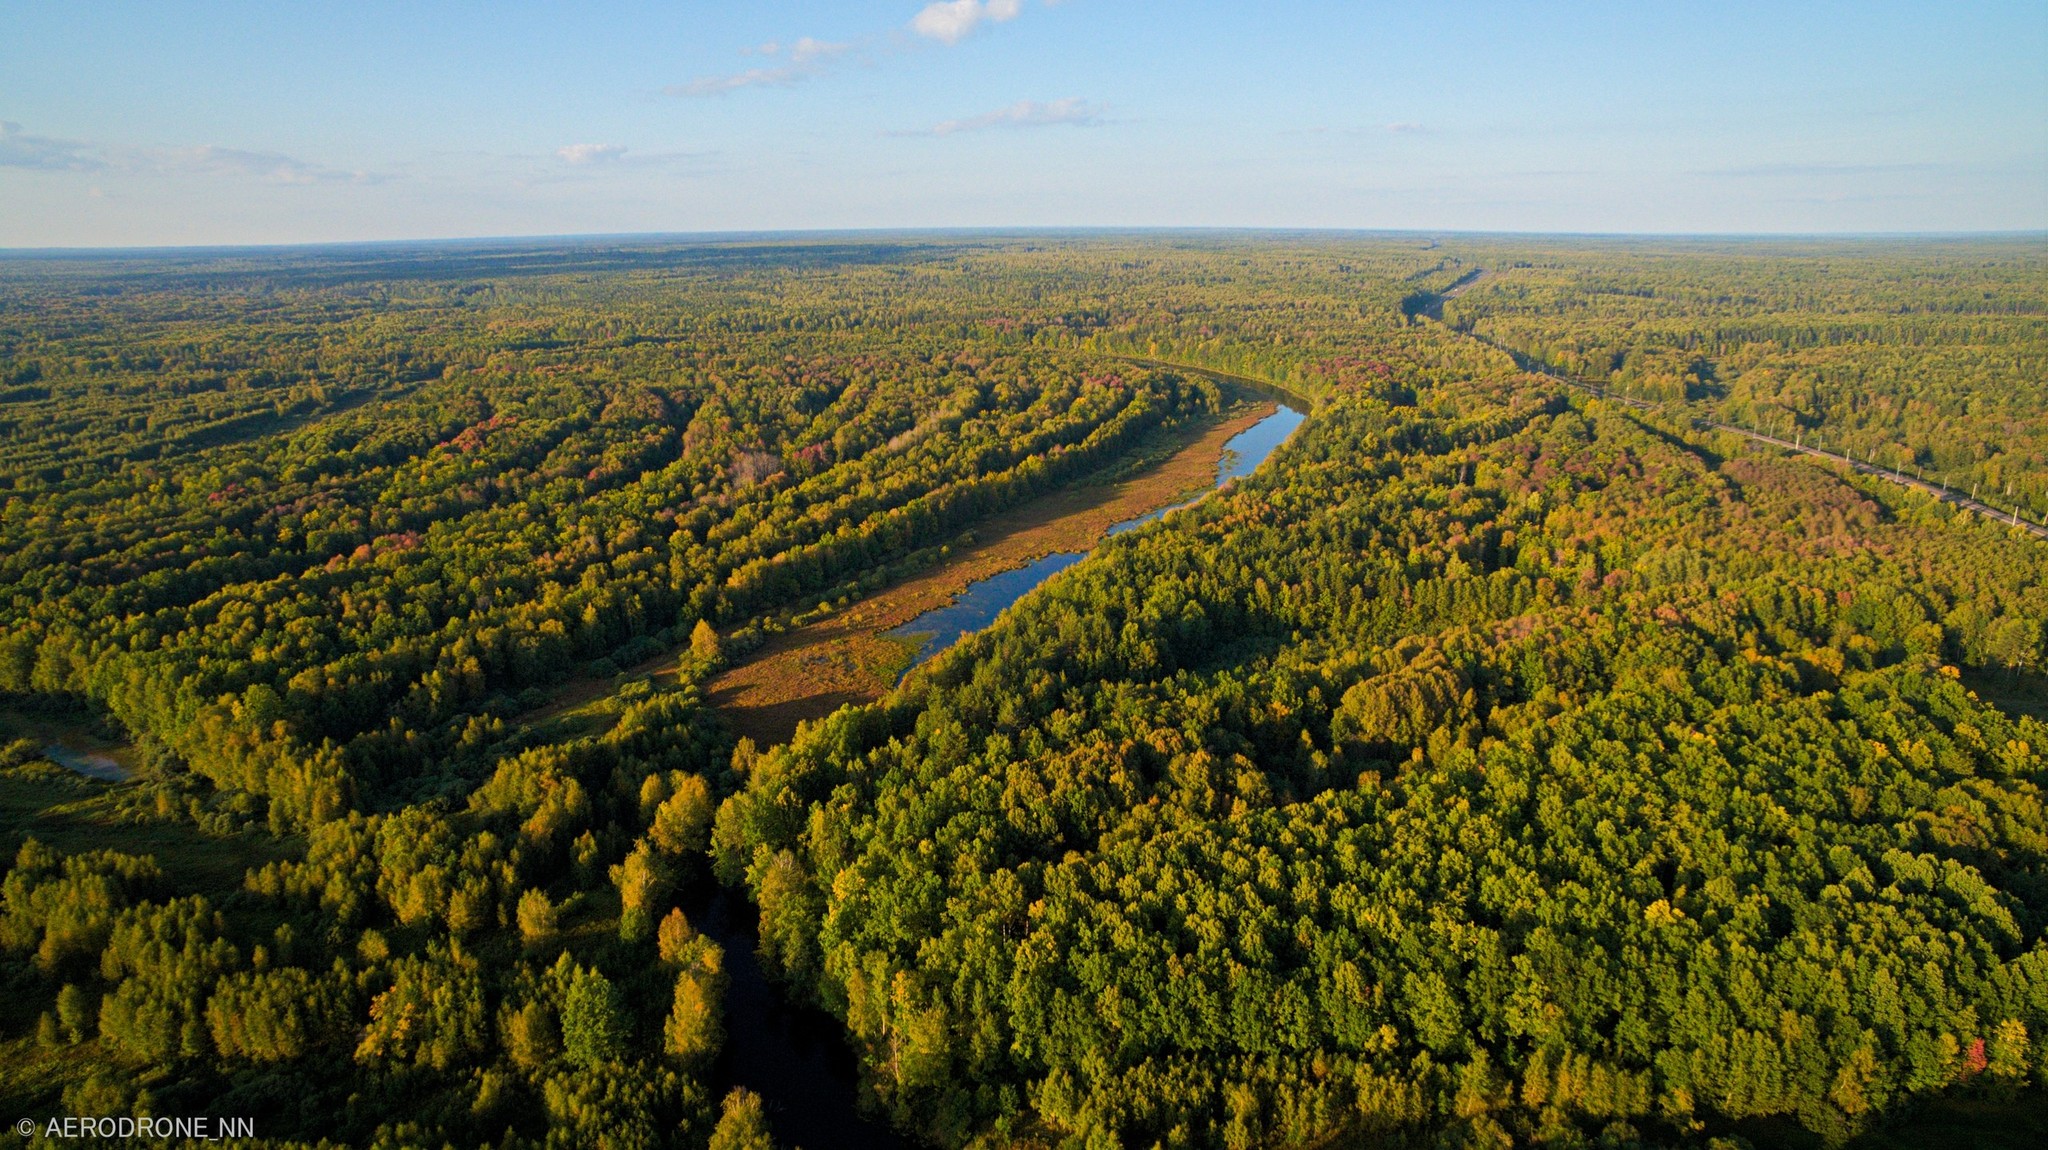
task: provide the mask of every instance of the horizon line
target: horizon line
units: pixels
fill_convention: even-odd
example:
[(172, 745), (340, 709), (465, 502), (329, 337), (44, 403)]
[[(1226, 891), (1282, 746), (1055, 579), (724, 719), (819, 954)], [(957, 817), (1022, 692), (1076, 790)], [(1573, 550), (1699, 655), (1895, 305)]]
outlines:
[(717, 243), (751, 239), (792, 240), (839, 237), (1204, 235), (1625, 240), (1867, 240), (1935, 240), (2048, 239), (2048, 227), (1956, 230), (1830, 231), (1616, 231), (1220, 225), (969, 225), (961, 226), (888, 226), (884, 227), (723, 229), (700, 231), (553, 233), (399, 237), (353, 240), (317, 240), (240, 243), (0, 246), (0, 259), (37, 259), (123, 255), (285, 252), (423, 246), (504, 245), (551, 243), (590, 244), (629, 242)]

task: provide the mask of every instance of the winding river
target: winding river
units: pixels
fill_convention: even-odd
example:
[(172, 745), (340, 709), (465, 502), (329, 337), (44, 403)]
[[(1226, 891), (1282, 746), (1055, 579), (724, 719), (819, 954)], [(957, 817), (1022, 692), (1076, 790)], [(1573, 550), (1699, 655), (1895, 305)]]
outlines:
[[(855, 1150), (912, 1150), (913, 1143), (881, 1122), (864, 1117), (855, 1105), (860, 1092), (858, 1067), (838, 1021), (819, 1009), (791, 1005), (766, 976), (754, 951), (758, 940), (755, 910), (737, 892), (698, 886), (696, 896), (683, 901), (692, 924), (724, 948), (729, 981), (724, 1003), (726, 1037), (716, 1072), (718, 1094), (741, 1085), (762, 1096), (778, 1145)], [(947, 606), (932, 610), (888, 633), (923, 641), (913, 664), (923, 662), (965, 636), (992, 624), (1002, 611), (1058, 573), (1086, 558), (1087, 552), (1057, 552), (970, 585)], [(1252, 472), (1305, 421), (1305, 413), (1284, 398), (1275, 412), (1226, 441), (1217, 463), (1216, 489)], [(124, 781), (129, 774), (113, 757), (52, 742), (43, 749), (48, 758), (81, 774), (106, 781)], [(1110, 526), (1108, 534), (1119, 535), (1199, 502), (1202, 496)]]
[[(754, 909), (737, 893), (718, 890), (684, 907), (692, 922), (725, 949), (729, 984), (725, 1000), (726, 1041), (719, 1065), (719, 1091), (742, 1085), (762, 1096), (778, 1144), (811, 1148), (842, 1147), (852, 1150), (910, 1150), (913, 1144), (881, 1122), (864, 1117), (854, 1104), (860, 1090), (858, 1068), (838, 1021), (818, 1009), (792, 1006), (766, 978), (755, 953), (757, 933)], [(1087, 557), (1085, 552), (1055, 552), (1022, 567), (973, 583), (945, 607), (934, 609), (887, 633), (922, 641), (913, 664), (923, 662), (960, 639), (993, 623), (1003, 610), (1059, 572)], [(1304, 411), (1281, 399), (1276, 411), (1225, 443), (1217, 465), (1216, 488), (1251, 473), (1305, 421)], [(1131, 530), (1200, 501), (1201, 497), (1113, 525), (1109, 535)]]
[[(947, 606), (934, 609), (885, 633), (894, 636), (922, 642), (912, 661), (913, 667), (953, 645), (960, 638), (991, 625), (1001, 612), (1054, 575), (1086, 558), (1087, 552), (1055, 552), (1026, 565), (971, 584)], [(1283, 400), (1272, 414), (1227, 441), (1217, 464), (1216, 488), (1251, 473), (1303, 423), (1307, 414)], [(1200, 497), (1115, 524), (1107, 532), (1113, 537), (1200, 502)]]

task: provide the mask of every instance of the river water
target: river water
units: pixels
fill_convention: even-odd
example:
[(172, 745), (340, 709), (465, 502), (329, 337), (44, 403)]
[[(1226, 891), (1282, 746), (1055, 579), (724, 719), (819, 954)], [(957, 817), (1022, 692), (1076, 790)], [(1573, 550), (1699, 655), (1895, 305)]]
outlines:
[(706, 902), (685, 905), (690, 922), (724, 949), (728, 984), (723, 1004), (726, 1035), (717, 1067), (718, 1102), (731, 1087), (744, 1086), (761, 1097), (778, 1147), (811, 1150), (911, 1150), (912, 1143), (881, 1122), (866, 1118), (855, 1107), (860, 1085), (857, 1065), (839, 1021), (819, 1009), (790, 1006), (781, 991), (769, 982), (754, 951), (758, 940), (755, 909), (739, 896), (719, 888)]
[[(914, 666), (943, 651), (964, 636), (991, 625), (1002, 611), (1053, 576), (1087, 557), (1085, 552), (1050, 554), (1022, 568), (1013, 569), (971, 584), (950, 605), (933, 609), (886, 633), (892, 636), (920, 640), (921, 644), (910, 665)], [(1304, 412), (1283, 402), (1275, 412), (1227, 441), (1218, 461), (1216, 484), (1218, 488), (1253, 471), (1299, 427), (1306, 417)], [(1201, 497), (1110, 526), (1108, 535), (1118, 535), (1200, 502)]]
[(105, 754), (77, 750), (59, 743), (47, 743), (43, 749), (44, 757), (79, 774), (104, 782), (123, 782), (130, 776), (117, 760)]
[(965, 636), (989, 626), (1004, 609), (1055, 574), (1087, 557), (1085, 552), (1055, 552), (1020, 568), (1006, 571), (971, 584), (948, 605), (927, 612), (887, 633), (892, 636), (923, 640), (911, 665), (923, 662)]
[[(726, 1039), (719, 1066), (720, 1090), (743, 1085), (762, 1097), (777, 1144), (809, 1150), (911, 1150), (912, 1143), (880, 1122), (863, 1117), (854, 1105), (859, 1089), (858, 1068), (839, 1023), (821, 1010), (791, 1006), (763, 974), (754, 950), (757, 939), (753, 908), (736, 895), (719, 889), (706, 901), (684, 907), (693, 924), (725, 948), (729, 985), (724, 1004)], [(1003, 610), (1056, 574), (1085, 558), (1087, 553), (1052, 553), (1028, 565), (971, 584), (950, 605), (930, 611), (888, 633), (922, 641), (913, 666), (942, 651), (963, 636), (990, 625)], [(1282, 401), (1276, 412), (1228, 440), (1218, 461), (1217, 488), (1252, 472), (1303, 423), (1306, 413)], [(1116, 535), (1198, 502), (1199, 498), (1112, 526), (1109, 533)]]

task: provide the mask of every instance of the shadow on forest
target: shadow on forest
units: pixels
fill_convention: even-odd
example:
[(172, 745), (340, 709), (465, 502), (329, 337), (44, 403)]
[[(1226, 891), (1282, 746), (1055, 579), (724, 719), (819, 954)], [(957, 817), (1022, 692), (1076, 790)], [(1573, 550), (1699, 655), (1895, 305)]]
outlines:
[(1962, 667), (1961, 682), (1980, 697), (2011, 717), (2028, 716), (2038, 721), (2048, 722), (2048, 674), (2021, 669)]
[(1688, 440), (1646, 420), (1635, 412), (1622, 411), (1626, 417), (1646, 434), (1676, 451), (1693, 457), (1698, 460), (1709, 470), (1718, 470), (1728, 458), (1713, 451), (1702, 444)]
[[(1836, 1144), (1843, 1150), (2023, 1150), (2048, 1144), (2048, 1092), (2030, 1088), (2003, 1098), (1936, 1096), (1892, 1115), (1878, 1128)], [(1740, 1122), (1730, 1128), (1761, 1150), (1826, 1150), (1830, 1143), (1788, 1117)]]
[(736, 734), (750, 738), (760, 747), (777, 746), (791, 741), (800, 722), (828, 717), (843, 706), (867, 704), (874, 701), (872, 697), (853, 688), (825, 691), (792, 699), (742, 708), (734, 705), (734, 696), (740, 692), (729, 690), (715, 693), (706, 700), (720, 711)]

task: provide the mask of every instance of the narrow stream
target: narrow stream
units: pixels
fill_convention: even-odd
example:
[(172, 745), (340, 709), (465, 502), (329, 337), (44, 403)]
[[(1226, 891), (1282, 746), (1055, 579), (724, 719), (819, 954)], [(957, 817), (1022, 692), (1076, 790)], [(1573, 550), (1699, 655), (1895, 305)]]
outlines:
[[(729, 981), (725, 1004), (726, 1043), (719, 1062), (719, 1092), (742, 1085), (761, 1095), (778, 1145), (816, 1150), (911, 1150), (911, 1142), (882, 1123), (863, 1117), (854, 1105), (859, 1091), (859, 1070), (839, 1022), (820, 1010), (791, 1006), (768, 981), (756, 957), (757, 928), (754, 910), (739, 893), (722, 890), (684, 907), (692, 922), (725, 949)], [(923, 640), (913, 665), (949, 647), (962, 636), (989, 626), (1004, 609), (1057, 573), (1086, 558), (1086, 553), (1052, 553), (1028, 565), (973, 583), (949, 605), (928, 612), (888, 633)], [(1306, 414), (1283, 401), (1279, 410), (1229, 440), (1218, 461), (1217, 487), (1250, 473), (1300, 426)], [(1200, 498), (1115, 525), (1109, 534), (1119, 534), (1197, 502)]]

